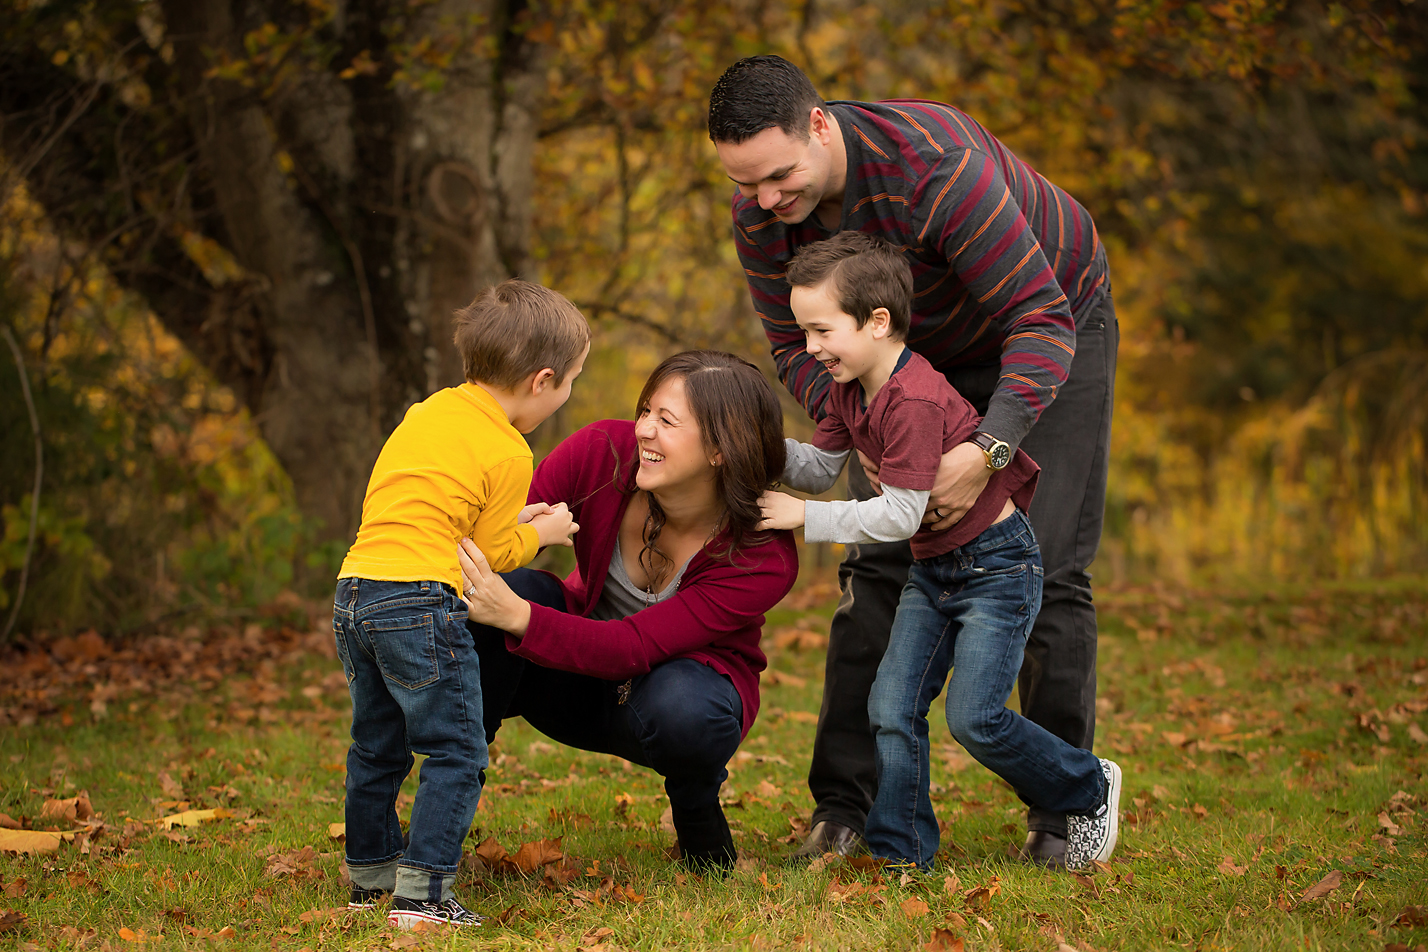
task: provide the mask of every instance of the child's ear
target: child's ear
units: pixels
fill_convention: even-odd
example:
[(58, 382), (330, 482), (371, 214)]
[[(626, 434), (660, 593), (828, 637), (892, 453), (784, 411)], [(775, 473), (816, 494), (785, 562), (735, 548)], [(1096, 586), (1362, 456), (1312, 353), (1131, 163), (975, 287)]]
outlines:
[(880, 339), (887, 337), (891, 330), (890, 313), (886, 307), (878, 307), (873, 310), (869, 317), (869, 321), (873, 326), (873, 338)]
[(532, 374), (530, 386), (530, 394), (533, 396), (538, 396), (548, 388), (554, 386), (555, 382), (555, 371), (551, 368), (545, 368)]

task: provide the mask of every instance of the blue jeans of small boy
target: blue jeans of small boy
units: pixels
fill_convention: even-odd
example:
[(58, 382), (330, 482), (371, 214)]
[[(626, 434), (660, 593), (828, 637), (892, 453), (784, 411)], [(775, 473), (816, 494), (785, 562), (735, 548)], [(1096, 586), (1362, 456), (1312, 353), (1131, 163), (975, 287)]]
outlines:
[(901, 596), (890, 637), (868, 703), (877, 752), (878, 791), (866, 825), (865, 837), (873, 854), (930, 868), (939, 845), (939, 830), (929, 797), (930, 764), (928, 712), (952, 669), (945, 713), (952, 736), (977, 760), (1009, 783), (1026, 804), (1052, 813), (1091, 814), (1104, 798), (1104, 782), (1098, 759), (1089, 751), (1076, 748), (1005, 706), (1021, 667), (1025, 643), (1039, 608), (1044, 578), (1039, 549), (1027, 517), (1019, 510), (966, 544), (944, 555), (914, 562)]
[[(354, 705), (346, 784), (346, 860), (354, 888), (389, 890), (409, 899), (440, 901), (450, 898), (465, 839), (477, 808), (488, 758), (482, 715), (479, 662), (465, 624), (467, 609), (451, 585), (433, 581), (397, 582), (344, 578), (337, 583), (334, 604), (334, 635)], [(412, 751), (425, 755), (410, 821), (410, 842), (405, 848), (396, 809), (397, 795), (414, 762)]]

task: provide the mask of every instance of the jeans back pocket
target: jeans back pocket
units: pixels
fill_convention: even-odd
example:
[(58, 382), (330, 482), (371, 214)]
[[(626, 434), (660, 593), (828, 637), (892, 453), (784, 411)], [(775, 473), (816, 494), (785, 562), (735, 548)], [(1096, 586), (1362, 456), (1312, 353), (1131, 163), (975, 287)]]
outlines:
[(426, 612), (421, 614), (363, 620), (362, 625), (370, 641), (377, 664), (386, 679), (407, 689), (417, 689), (438, 681), (439, 671), (436, 651), (435, 612)]

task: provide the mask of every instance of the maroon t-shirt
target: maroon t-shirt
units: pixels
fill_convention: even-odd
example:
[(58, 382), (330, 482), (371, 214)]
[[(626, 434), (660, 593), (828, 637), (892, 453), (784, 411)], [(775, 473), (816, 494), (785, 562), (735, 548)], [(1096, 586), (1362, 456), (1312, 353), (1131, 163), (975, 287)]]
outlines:
[[(832, 383), (826, 413), (812, 440), (814, 446), (828, 452), (860, 451), (878, 466), (880, 483), (916, 491), (931, 491), (942, 454), (971, 437), (981, 420), (974, 409), (924, 357), (905, 348), (894, 373), (865, 408), (860, 382)], [(923, 525), (910, 540), (914, 558), (924, 559), (942, 555), (975, 539), (997, 519), (1008, 497), (1024, 512), (1030, 504), (1039, 475), (1039, 466), (1019, 448), (1009, 464), (993, 475), (973, 506), (959, 522), (940, 532)], [(848, 465), (859, 465), (855, 457)]]

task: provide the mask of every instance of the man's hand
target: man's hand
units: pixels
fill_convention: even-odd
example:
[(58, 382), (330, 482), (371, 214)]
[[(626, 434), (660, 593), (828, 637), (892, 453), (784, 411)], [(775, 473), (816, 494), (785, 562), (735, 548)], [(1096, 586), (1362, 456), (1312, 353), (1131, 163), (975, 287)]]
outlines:
[(503, 630), (517, 637), (523, 637), (529, 627), (530, 605), (512, 591), (499, 574), (492, 571), (485, 556), (472, 540), (463, 537), (458, 548), (458, 558), (463, 576), (463, 601), (468, 605), (468, 618), (474, 622)]
[(986, 466), (986, 454), (976, 444), (965, 442), (954, 447), (942, 456), (923, 522), (938, 531), (949, 528), (958, 522), (974, 504), (994, 472)]
[[(551, 506), (544, 504), (536, 504), (544, 507), (545, 511), (532, 516), (529, 523), (537, 530), (540, 547), (555, 545), (573, 547), (573, 536), (579, 529), (579, 525), (573, 522), (573, 516), (565, 503), (561, 502)], [(530, 505), (521, 514), (535, 507)]]
[(761, 494), (757, 501), (763, 517), (756, 527), (757, 530), (783, 529), (794, 529), (804, 525), (805, 513), (804, 500), (792, 496), (785, 493), (770, 490)]

